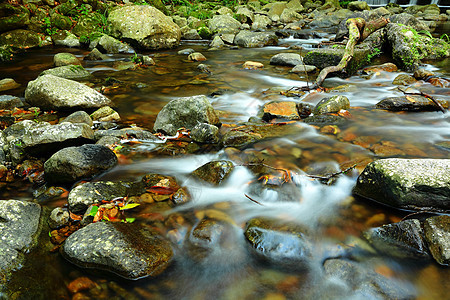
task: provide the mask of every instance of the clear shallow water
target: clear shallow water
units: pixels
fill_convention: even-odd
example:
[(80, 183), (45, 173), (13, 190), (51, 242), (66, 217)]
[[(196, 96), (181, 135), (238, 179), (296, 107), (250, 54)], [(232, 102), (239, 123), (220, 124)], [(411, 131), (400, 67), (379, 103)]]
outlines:
[[(351, 197), (351, 190), (355, 183), (358, 172), (370, 161), (378, 157), (400, 156), (405, 157), (450, 158), (450, 152), (434, 144), (450, 139), (450, 115), (437, 112), (413, 113), (394, 113), (372, 109), (375, 103), (387, 97), (401, 95), (390, 82), (401, 72), (390, 73), (382, 72), (372, 77), (354, 76), (348, 79), (330, 78), (325, 83), (328, 88), (349, 84), (345, 92), (313, 93), (294, 98), (267, 91), (307, 85), (305, 76), (289, 73), (290, 68), (269, 65), (270, 57), (280, 52), (296, 52), (285, 47), (270, 47), (258, 49), (207, 51), (207, 44), (188, 42), (175, 50), (144, 53), (153, 56), (157, 66), (131, 71), (112, 71), (114, 61), (123, 59), (131, 55), (113, 55), (109, 61), (82, 63), (94, 75), (93, 86), (99, 88), (108, 76), (121, 81), (118, 89), (107, 94), (114, 102), (125, 124), (133, 124), (151, 129), (157, 113), (170, 100), (178, 97), (226, 91), (223, 95), (211, 98), (211, 103), (220, 113), (221, 122), (228, 124), (242, 122), (255, 115), (262, 104), (272, 100), (302, 101), (315, 104), (324, 97), (338, 94), (346, 96), (350, 99), (352, 120), (346, 125), (340, 126), (338, 134), (326, 134), (316, 127), (298, 123), (290, 135), (256, 143), (253, 147), (233, 156), (223, 150), (205, 154), (170, 157), (153, 155), (149, 158), (136, 159), (129, 164), (119, 166), (100, 176), (95, 180), (138, 180), (142, 175), (152, 172), (174, 176), (192, 194), (192, 201), (162, 214), (180, 215), (185, 219), (184, 226), (164, 229), (177, 247), (173, 265), (158, 278), (129, 282), (105, 274), (93, 273), (78, 269), (44, 247), (31, 253), (28, 261), (13, 284), (21, 289), (40, 289), (40, 295), (52, 297), (66, 293), (65, 286), (73, 279), (85, 275), (106, 287), (108, 297), (151, 299), (277, 299), (326, 298), (326, 291), (335, 285), (346, 285), (340, 278), (325, 279), (321, 267), (323, 259), (339, 252), (338, 244), (353, 245), (364, 229), (398, 221), (408, 213), (395, 211)], [(268, 216), (305, 224), (314, 232), (314, 253), (307, 272), (271, 266), (254, 259), (243, 236), (244, 223), (254, 216)], [(417, 295), (419, 299), (443, 299), (448, 288), (449, 271), (434, 264), (423, 264), (393, 260), (388, 258), (371, 258), (363, 261), (368, 270), (374, 269), (396, 281), (403, 290)], [(204, 215), (225, 220), (233, 225), (218, 247), (214, 248), (208, 257), (199, 261), (192, 258), (181, 241)], [(11, 94), (22, 96), (27, 82), (34, 79), (43, 70), (51, 67), (53, 54), (60, 52), (71, 52), (81, 57), (87, 52), (77, 49), (32, 50), (16, 63), (2, 66), (3, 76), (13, 78), (24, 86)], [(294, 183), (279, 189), (262, 189), (255, 183), (257, 179), (243, 164), (247, 158), (255, 156), (262, 159), (267, 165), (292, 170)], [(190, 172), (207, 162), (216, 159), (231, 159), (237, 167), (225, 184), (217, 188), (198, 183), (189, 176)], [(334, 172), (357, 163), (357, 171), (339, 179), (334, 185), (326, 186), (301, 175), (324, 167)], [(192, 47), (206, 56), (211, 76), (196, 70), (197, 63), (188, 62), (185, 56), (177, 55), (176, 50)], [(450, 73), (449, 64), (439, 63), (427, 65), (436, 75), (448, 78)], [(4, 197), (31, 199), (30, 189), (25, 186), (20, 189), (5, 192)], [(260, 61), (265, 65), (264, 70), (244, 70), (241, 65), (248, 60)], [(450, 90), (428, 86), (432, 94), (445, 99), (450, 99)], [(155, 150), (155, 144), (142, 144), (138, 150), (145, 153)], [(305, 40), (286, 39), (282, 43), (288, 45), (304, 45)], [(361, 296), (348, 289), (345, 299), (357, 299)], [(137, 216), (139, 222), (152, 224), (147, 218)], [(61, 205), (60, 201), (44, 203), (50, 207)], [(249, 200), (246, 193), (264, 205), (259, 205)], [(373, 151), (378, 146), (391, 147), (384, 151)], [(319, 40), (309, 40), (306, 50)]]

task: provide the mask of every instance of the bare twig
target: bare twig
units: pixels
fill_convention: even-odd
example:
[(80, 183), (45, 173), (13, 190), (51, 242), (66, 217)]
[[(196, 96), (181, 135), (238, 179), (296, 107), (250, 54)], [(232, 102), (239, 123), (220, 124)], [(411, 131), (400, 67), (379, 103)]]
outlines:
[(303, 66), (306, 79), (306, 83), (307, 85), (308, 91), (310, 90), (309, 85), (309, 81), (307, 73), (306, 67), (303, 60), (303, 58), (300, 54), (300, 59), (302, 63), (302, 67)]
[(429, 211), (425, 210), (422, 211), (414, 212), (407, 215), (400, 220), (403, 221), (410, 217), (415, 215), (426, 214), (436, 214), (436, 212)]
[(326, 180), (328, 180), (339, 175), (344, 174), (348, 172), (356, 167), (356, 164), (353, 165), (344, 170), (324, 176), (313, 175), (307, 174), (300, 174), (288, 171), (288, 170), (282, 168), (278, 168), (268, 165), (264, 163), (260, 162), (261, 163), (246, 163), (239, 166), (262, 166), (271, 169), (284, 172), (286, 174), (291, 175), (288, 173), (292, 173), (299, 176), (303, 176), (315, 179)]
[(245, 196), (246, 197), (253, 202), (259, 205), (264, 206), (263, 204), (252, 198), (246, 194), (244, 194)]
[(445, 109), (435, 98), (428, 94), (421, 92), (423, 91), (415, 92), (408, 92), (404, 90), (399, 87), (399, 90), (405, 95), (417, 95), (422, 96), (430, 100), (439, 108), (442, 113), (445, 113)]

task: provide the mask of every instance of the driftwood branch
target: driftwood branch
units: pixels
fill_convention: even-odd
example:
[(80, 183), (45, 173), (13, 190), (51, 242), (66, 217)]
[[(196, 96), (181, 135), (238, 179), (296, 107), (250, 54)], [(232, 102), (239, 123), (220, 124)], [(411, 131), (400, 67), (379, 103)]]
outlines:
[(428, 94), (421, 92), (423, 91), (417, 92), (408, 92), (400, 88), (398, 89), (402, 92), (403, 92), (404, 95), (419, 95), (424, 97), (430, 100), (439, 108), (442, 113), (445, 113), (445, 109), (441, 104), (440, 102), (435, 99), (435, 98)]
[(348, 172), (356, 167), (356, 164), (353, 165), (344, 170), (342, 170), (338, 172), (329, 174), (324, 176), (305, 174), (300, 174), (292, 172), (286, 169), (274, 167), (261, 162), (257, 162), (259, 163), (247, 163), (239, 165), (241, 166), (246, 166), (246, 167), (250, 166), (254, 166), (265, 167), (274, 170), (280, 171), (285, 173), (287, 178), (290, 178), (292, 173), (298, 176), (303, 176), (315, 179), (324, 180), (329, 180), (342, 174), (344, 174)]
[(337, 66), (330, 66), (322, 69), (317, 78), (314, 84), (311, 89), (315, 89), (321, 86), (323, 82), (330, 73), (338, 72), (342, 72), (347, 66), (350, 61), (353, 57), (355, 45), (360, 41), (362, 41), (367, 38), (370, 34), (383, 27), (390, 21), (384, 18), (383, 17), (366, 23), (364, 19), (360, 18), (352, 18), (347, 20), (346, 24), (349, 30), (349, 38), (347, 42), (343, 57)]

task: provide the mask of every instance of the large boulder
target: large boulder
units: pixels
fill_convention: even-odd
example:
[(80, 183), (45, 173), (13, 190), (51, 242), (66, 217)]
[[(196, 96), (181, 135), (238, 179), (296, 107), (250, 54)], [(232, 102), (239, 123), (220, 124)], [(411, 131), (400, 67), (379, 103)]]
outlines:
[(274, 33), (262, 32), (253, 32), (245, 30), (241, 30), (235, 37), (234, 40), (234, 44), (242, 47), (249, 48), (261, 47), (269, 45), (278, 45), (278, 37)]
[(88, 268), (92, 268), (109, 271), (128, 279), (134, 280), (150, 276), (155, 276), (161, 273), (170, 264), (173, 254), (170, 243), (158, 234), (135, 224), (124, 223), (96, 222), (88, 225), (72, 234), (65, 242), (61, 251), (64, 257), (71, 262), (81, 267)]
[(0, 3), (0, 33), (6, 32), (12, 30), (22, 28), (29, 23), (30, 14), (28, 10), (23, 6), (14, 6), (8, 3)]
[(450, 159), (404, 159), (393, 158), (379, 160), (368, 164), (357, 180), (357, 183), (353, 191), (354, 194), (383, 203), (396, 208), (441, 211), (450, 211)]
[(438, 59), (445, 58), (450, 56), (450, 44), (441, 39), (419, 34), (413, 27), (405, 26), (401, 24), (390, 23), (386, 26), (388, 42), (392, 50), (392, 57), (397, 65), (407, 71), (413, 71), (417, 69), (419, 64), (422, 59)]
[(147, 5), (132, 5), (128, 6), (119, 7), (110, 12), (108, 19), (108, 24), (111, 30), (111, 35), (117, 38), (128, 42), (136, 47), (144, 49), (159, 49), (172, 48), (178, 46), (181, 38), (181, 29), (174, 23), (170, 17), (165, 16), (162, 12), (155, 8)]
[(42, 75), (35, 80), (29, 82), (25, 92), (25, 100), (31, 105), (40, 107), (44, 109), (67, 110), (83, 108), (96, 108), (108, 105), (111, 105), (111, 101), (100, 93), (89, 87), (78, 82), (62, 78), (52, 75)]
[(110, 149), (105, 146), (99, 145), (92, 145), (88, 144), (82, 146), (65, 148), (57, 152), (44, 163), (45, 177), (48, 181), (58, 183), (72, 183), (80, 179), (91, 178), (99, 173), (107, 170), (117, 165), (118, 161), (116, 155)]
[(12, 48), (21, 50), (43, 46), (43, 42), (40, 35), (37, 33), (32, 31), (21, 29), (16, 29), (11, 31), (0, 34), (0, 45), (8, 45)]
[(24, 258), (24, 253), (27, 253), (36, 243), (36, 239), (39, 232), (39, 226), (41, 211), (41, 207), (36, 203), (14, 200), (0, 200), (0, 284), (6, 283), (11, 271), (20, 267)]
[(238, 31), (241, 25), (241, 23), (229, 15), (216, 15), (211, 19), (209, 20), (208, 27), (211, 31), (215, 32), (224, 33), (234, 33)]
[(270, 62), (270, 64), (274, 65), (291, 66), (295, 66), (301, 64), (302, 64), (302, 59), (300, 55), (301, 54), (293, 53), (280, 53), (271, 57)]
[(187, 97), (175, 99), (166, 104), (158, 114), (153, 129), (156, 131), (161, 131), (174, 136), (178, 129), (184, 127), (188, 129), (191, 129), (199, 123), (215, 124), (219, 124), (219, 119), (215, 111), (206, 96), (201, 95), (197, 96)]

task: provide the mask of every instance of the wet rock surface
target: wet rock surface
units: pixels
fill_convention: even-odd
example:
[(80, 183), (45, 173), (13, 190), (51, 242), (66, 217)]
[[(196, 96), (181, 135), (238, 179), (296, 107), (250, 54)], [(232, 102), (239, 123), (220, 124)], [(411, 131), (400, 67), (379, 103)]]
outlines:
[(46, 161), (44, 165), (46, 179), (51, 182), (64, 183), (72, 183), (78, 180), (86, 178), (91, 178), (96, 175), (113, 167), (117, 164), (117, 157), (109, 148), (99, 145), (85, 145), (78, 147), (67, 147), (57, 152)]
[(419, 259), (426, 260), (430, 258), (430, 256), (425, 242), (423, 238), (424, 234), (420, 221), (416, 219), (411, 219), (392, 224), (385, 225), (381, 227), (371, 229), (363, 233), (363, 236), (368, 240), (370, 244), (380, 252), (387, 255), (403, 259)]
[(434, 258), (439, 264), (444, 265), (450, 265), (450, 217), (447, 215), (438, 216), (429, 218), (424, 221), (424, 229), (425, 233), (424, 235), (431, 253)]
[(350, 102), (348, 98), (344, 96), (333, 96), (331, 97), (322, 99), (316, 106), (314, 110), (314, 115), (317, 115), (329, 113), (334, 113), (350, 108)]
[(308, 238), (307, 229), (303, 226), (295, 224), (284, 223), (279, 220), (260, 218), (254, 218), (247, 222), (244, 234), (247, 240), (250, 244), (257, 255), (277, 265), (282, 265), (291, 268), (299, 268), (306, 267), (309, 259), (312, 253), (312, 246)]
[(173, 254), (172, 249), (169, 242), (156, 233), (134, 224), (102, 222), (90, 224), (74, 233), (66, 240), (61, 252), (66, 259), (75, 264), (81, 267), (98, 269), (112, 272), (125, 278), (134, 280), (145, 277), (158, 275), (170, 264)]
[(7, 279), (11, 271), (16, 268), (20, 268), (24, 258), (24, 254), (28, 252), (36, 243), (36, 238), (38, 233), (41, 211), (41, 206), (35, 203), (16, 200), (0, 200), (0, 283), (4, 283)]
[(115, 198), (137, 195), (144, 192), (140, 184), (133, 182), (123, 182), (99, 181), (97, 182), (87, 182), (77, 186), (71, 190), (68, 196), (68, 202), (70, 210), (74, 212), (84, 212), (89, 205), (101, 202), (103, 200), (109, 201)]
[(73, 65), (63, 65), (65, 66), (61, 66), (43, 71), (40, 75), (51, 75), (67, 79), (74, 80), (84, 80), (88, 79), (91, 75), (91, 73), (86, 70), (81, 66)]
[(234, 39), (234, 44), (243, 47), (248, 48), (261, 47), (271, 45), (278, 45), (278, 40), (277, 36), (273, 33), (258, 32), (244, 31), (239, 32)]
[(80, 83), (52, 75), (44, 75), (37, 78), (36, 80), (29, 82), (25, 94), (25, 100), (32, 105), (47, 109), (61, 109), (90, 108), (100, 107), (111, 104), (110, 100), (96, 91)]
[(274, 65), (289, 66), (295, 66), (301, 64), (302, 64), (301, 56), (299, 54), (293, 53), (281, 53), (273, 56), (270, 60), (270, 64)]
[[(385, 109), (391, 111), (439, 111), (440, 109), (432, 100), (426, 97), (418, 95), (410, 95), (412, 96), (396, 97), (391, 97), (384, 99), (377, 103), (375, 107), (379, 109)], [(443, 107), (448, 109), (449, 105), (449, 101), (438, 99), (436, 99)]]
[(367, 166), (359, 177), (356, 185), (353, 191), (356, 195), (371, 199), (394, 207), (408, 209), (424, 209), (442, 211), (448, 211), (450, 208), (450, 160), (446, 159), (402, 159), (392, 158), (379, 160), (371, 163)]
[(220, 160), (222, 161), (213, 161), (206, 164), (198, 168), (192, 172), (192, 175), (202, 180), (210, 183), (214, 185), (218, 185), (224, 182), (229, 176), (235, 167), (231, 161)]
[(215, 124), (219, 123), (219, 119), (208, 99), (204, 96), (194, 96), (192, 97), (181, 98), (170, 101), (158, 114), (153, 129), (156, 131), (162, 131), (170, 135), (174, 135), (178, 129), (183, 127), (190, 129), (194, 127), (199, 123)]

